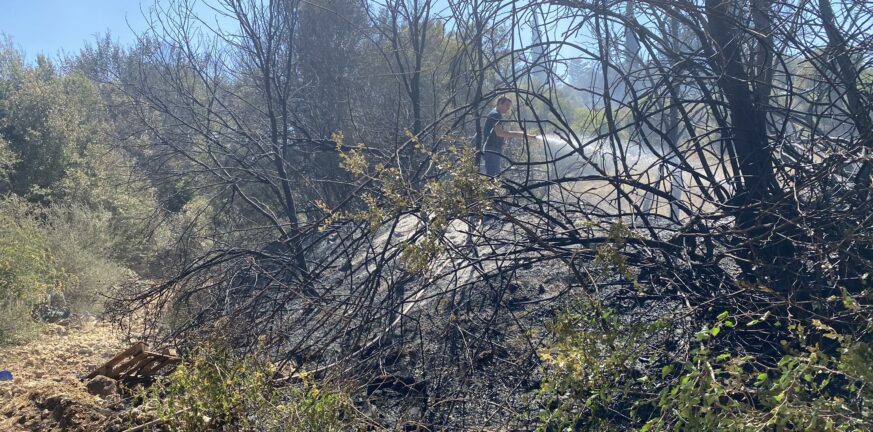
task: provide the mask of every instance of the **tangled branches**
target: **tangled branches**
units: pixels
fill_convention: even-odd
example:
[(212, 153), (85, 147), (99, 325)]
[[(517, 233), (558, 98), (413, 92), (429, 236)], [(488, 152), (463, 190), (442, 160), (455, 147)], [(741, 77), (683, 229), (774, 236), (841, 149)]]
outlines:
[[(407, 83), (416, 126), (388, 152), (372, 141), (350, 147), (334, 134), (339, 163), (348, 171), (347, 197), (330, 205), (320, 200), (303, 220), (287, 204), (303, 194), (291, 190), (290, 173), (272, 167), (263, 181), (282, 184), (275, 208), (284, 209), (293, 226), (267, 246), (216, 248), (166, 283), (132, 294), (119, 304), (122, 315), (144, 310), (160, 336), (186, 341), (219, 334), (237, 348), (263, 346), (290, 368), (361, 380), (368, 396), (389, 388), (397, 394), (371, 403), (420, 423), (446, 428), (519, 421), (525, 428), (543, 400), (543, 428), (613, 424), (667, 428), (838, 425), (870, 425), (866, 370), (849, 356), (869, 353), (870, 173), (866, 153), (871, 145), (870, 9), (858, 3), (742, 1), (731, 2), (565, 1), (492, 5), (456, 1), (439, 17), (456, 29), (442, 35), (455, 50), (447, 62), (466, 85), (445, 88), (444, 107), (423, 127), (419, 84)], [(496, 181), (476, 175), (475, 152), (481, 147), (484, 104), (499, 94), (511, 94), (520, 115), (507, 121), (540, 136), (507, 146), (504, 172)], [(434, 18), (389, 1), (384, 7), (402, 24), (381, 31), (413, 32), (412, 20)], [(266, 152), (280, 168), (291, 162), (289, 140)], [(811, 407), (825, 418), (820, 424), (800, 414)], [(222, 178), (244, 195), (247, 191), (221, 170)], [(537, 388), (545, 392), (541, 399), (522, 396)], [(835, 399), (852, 401), (845, 410)], [(422, 80), (419, 61), (414, 80)], [(271, 206), (255, 205), (267, 215)]]

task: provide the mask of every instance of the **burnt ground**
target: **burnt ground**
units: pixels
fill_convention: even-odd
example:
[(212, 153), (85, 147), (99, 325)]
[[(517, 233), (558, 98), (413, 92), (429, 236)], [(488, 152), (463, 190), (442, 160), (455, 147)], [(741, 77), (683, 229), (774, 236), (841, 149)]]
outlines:
[[(511, 271), (500, 271), (511, 266), (500, 255), (513, 246), (492, 248), (480, 247), (480, 254), (492, 253), (496, 259), (483, 258), (478, 269), (462, 268), (454, 276), (435, 280), (427, 291), (442, 293), (429, 300), (420, 300), (395, 327), (393, 336), (363, 354), (358, 372), (358, 378), (365, 378), (354, 399), (364, 413), (387, 430), (535, 430), (539, 407), (536, 393), (542, 379), (538, 351), (548, 340), (547, 324), (572, 301), (570, 272), (560, 262), (534, 262)], [(518, 235), (507, 228), (491, 228), (486, 234), (490, 239)]]

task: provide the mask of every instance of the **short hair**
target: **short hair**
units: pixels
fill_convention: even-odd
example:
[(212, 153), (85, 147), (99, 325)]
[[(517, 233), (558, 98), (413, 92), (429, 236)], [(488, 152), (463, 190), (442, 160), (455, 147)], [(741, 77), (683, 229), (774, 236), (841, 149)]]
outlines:
[(505, 96), (501, 96), (501, 97), (497, 99), (497, 105), (501, 105), (506, 103), (510, 103), (512, 102), (511, 99)]

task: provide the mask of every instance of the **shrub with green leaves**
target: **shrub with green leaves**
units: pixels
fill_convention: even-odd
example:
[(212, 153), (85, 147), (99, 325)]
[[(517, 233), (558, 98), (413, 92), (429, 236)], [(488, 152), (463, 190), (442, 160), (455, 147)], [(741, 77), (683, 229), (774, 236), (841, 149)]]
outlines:
[(668, 320), (657, 320), (646, 323), (625, 322), (612, 311), (595, 302), (582, 302), (575, 307), (558, 315), (554, 321), (547, 326), (554, 338), (551, 344), (539, 351), (540, 360), (545, 367), (546, 373), (539, 392), (545, 407), (540, 413), (540, 430), (609, 430), (618, 426), (611, 424), (616, 412), (636, 409), (629, 396), (643, 388), (650, 392), (655, 381), (647, 379), (634, 380), (642, 356), (653, 358), (664, 355), (663, 348), (657, 343), (671, 326)]
[(873, 392), (870, 388), (873, 357), (869, 342), (853, 341), (817, 319), (803, 320), (784, 320), (792, 337), (780, 341), (785, 353), (775, 364), (767, 364), (752, 356), (715, 348), (721, 344), (712, 343), (722, 333), (717, 330), (732, 322), (725, 311), (711, 329), (704, 330), (692, 360), (681, 366), (680, 372), (659, 395), (657, 405), (660, 415), (648, 421), (641, 430), (731, 430), (736, 431), (791, 430), (842, 431), (870, 430), (873, 426)]
[(32, 218), (30, 206), (22, 200), (11, 197), (0, 202), (0, 344), (14, 342), (21, 338), (33, 325), (31, 318), (31, 311), (34, 305), (44, 300), (49, 293), (63, 289), (63, 277), (47, 247), (46, 235), (41, 226)]
[(113, 234), (110, 228), (111, 215), (79, 205), (53, 205), (46, 207), (29, 203), (13, 194), (0, 200), (0, 311), (0, 343), (10, 343), (20, 339), (36, 326), (31, 313), (37, 304), (47, 302), (50, 294), (63, 294), (65, 305), (73, 313), (101, 313), (106, 296), (111, 295), (116, 286), (137, 277), (134, 273), (114, 261)]
[(42, 225), (44, 233), (46, 245), (54, 257), (55, 266), (63, 271), (65, 278), (63, 293), (68, 307), (75, 313), (87, 313), (98, 314), (102, 312), (106, 296), (111, 296), (118, 285), (136, 278), (136, 274), (115, 261), (115, 249), (113, 245), (117, 238), (111, 228), (112, 216), (108, 211), (93, 210), (81, 205), (53, 205), (45, 210), (45, 221)]
[[(669, 326), (624, 324), (607, 312), (589, 314), (563, 313), (551, 328), (555, 341), (541, 353), (546, 372), (541, 394), (546, 402), (540, 414), (540, 430), (621, 430), (629, 428), (645, 431), (688, 430), (750, 431), (773, 430), (856, 431), (873, 429), (873, 346), (868, 336), (854, 337), (844, 334), (817, 318), (777, 317), (772, 314), (740, 322), (732, 313), (725, 311), (694, 335), (690, 360), (680, 361), (658, 347), (653, 336)], [(727, 341), (736, 331), (766, 331), (784, 335), (779, 342), (780, 354), (775, 357), (743, 351)], [(643, 357), (660, 361), (660, 367), (645, 367), (636, 362)], [(868, 314), (856, 303), (856, 313)]]
[(272, 380), (275, 370), (271, 363), (258, 360), (255, 356), (239, 356), (215, 344), (207, 344), (197, 350), (169, 376), (160, 380), (143, 393), (146, 403), (153, 407), (164, 425), (173, 431), (229, 430), (286, 431), (334, 431), (353, 429), (351, 401), (341, 392), (325, 390), (309, 377), (304, 377), (301, 384), (280, 388), (273, 386)]
[(17, 159), (16, 155), (10, 150), (8, 142), (0, 135), (0, 194), (5, 194), (9, 192), (11, 185), (9, 182), (12, 171)]
[(101, 249), (111, 248), (112, 262), (145, 273), (157, 254), (166, 248), (167, 239), (159, 239), (162, 229), (156, 222), (159, 211), (155, 188), (112, 139), (112, 117), (107, 106), (102, 100), (98, 85), (79, 71), (65, 72), (43, 56), (38, 56), (35, 64), (29, 65), (19, 53), (0, 41), (0, 196), (10, 193), (42, 206), (50, 219), (60, 209), (67, 214), (48, 222), (56, 225), (59, 220), (80, 219), (74, 229), (96, 231), (88, 223), (95, 222), (102, 232), (87, 241)]

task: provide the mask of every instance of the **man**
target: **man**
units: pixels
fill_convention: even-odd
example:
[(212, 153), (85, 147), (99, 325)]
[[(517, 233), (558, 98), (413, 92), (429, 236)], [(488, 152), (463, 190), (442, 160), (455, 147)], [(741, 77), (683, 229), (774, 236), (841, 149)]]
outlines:
[(491, 177), (495, 177), (501, 173), (501, 165), (503, 145), (506, 138), (534, 138), (535, 135), (517, 131), (508, 131), (504, 129), (501, 123), (503, 122), (503, 115), (509, 112), (512, 106), (511, 100), (506, 97), (500, 97), (497, 101), (496, 107), (487, 116), (482, 134), (485, 138), (483, 146), (484, 162), (484, 174)]

